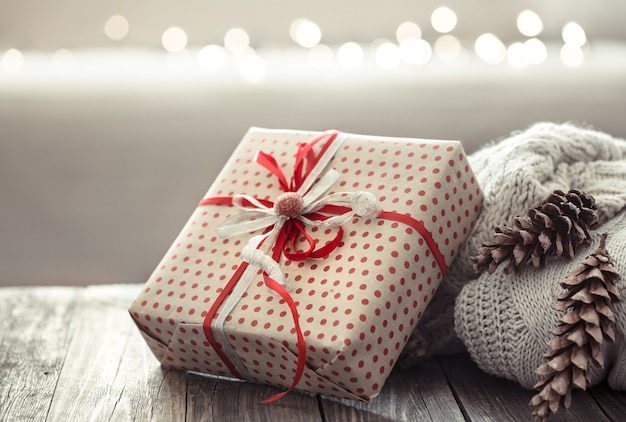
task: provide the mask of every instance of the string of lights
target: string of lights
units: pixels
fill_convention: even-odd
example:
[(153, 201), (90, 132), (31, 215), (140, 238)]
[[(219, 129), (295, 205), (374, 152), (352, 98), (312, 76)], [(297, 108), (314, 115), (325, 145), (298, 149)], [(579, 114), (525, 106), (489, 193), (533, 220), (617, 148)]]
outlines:
[[(400, 23), (391, 39), (376, 39), (367, 44), (347, 40), (336, 45), (324, 45), (322, 28), (310, 19), (295, 19), (288, 29), (294, 45), (288, 48), (305, 49), (310, 67), (317, 69), (323, 69), (335, 66), (345, 69), (358, 69), (369, 56), (381, 69), (393, 69), (399, 66), (422, 66), (434, 60), (444, 63), (462, 64), (471, 54), (489, 65), (507, 64), (513, 68), (526, 68), (544, 63), (549, 54), (546, 42), (539, 38), (544, 28), (544, 23), (538, 14), (530, 10), (525, 10), (519, 13), (515, 22), (520, 38), (506, 45), (495, 33), (484, 33), (472, 40), (462, 40), (453, 34), (459, 19), (454, 10), (444, 5), (435, 9), (430, 16), (430, 25), (437, 35), (434, 40), (427, 40), (422, 35), (422, 29), (417, 23), (410, 21)], [(233, 64), (243, 79), (253, 82), (263, 80), (268, 68), (261, 48), (257, 48), (246, 30), (240, 27), (233, 27), (224, 34), (222, 42), (190, 47), (185, 29), (174, 25), (162, 32), (161, 41), (163, 50), (172, 66), (196, 66), (207, 72), (214, 72)], [(563, 65), (572, 68), (582, 66), (589, 48), (586, 32), (579, 23), (569, 21), (563, 25), (561, 33), (559, 58)], [(131, 27), (127, 18), (118, 13), (107, 19), (103, 26), (105, 36), (114, 41), (120, 41), (127, 37)], [(1, 53), (0, 74), (19, 73), (25, 65), (27, 52), (12, 48)], [(51, 65), (56, 69), (67, 70), (72, 69), (75, 54), (72, 50), (63, 48), (50, 54)]]

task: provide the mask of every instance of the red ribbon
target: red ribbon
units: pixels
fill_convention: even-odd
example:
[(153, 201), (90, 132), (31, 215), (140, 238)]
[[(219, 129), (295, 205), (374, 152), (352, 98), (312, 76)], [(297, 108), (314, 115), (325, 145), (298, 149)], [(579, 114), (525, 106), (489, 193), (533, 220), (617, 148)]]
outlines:
[[(292, 178), (289, 182), (274, 157), (262, 152), (258, 152), (254, 160), (278, 178), (281, 190), (285, 192), (297, 192), (319, 160), (340, 133), (333, 131), (324, 133), (307, 143), (302, 143), (298, 145)], [(272, 250), (272, 257), (277, 263), (282, 255), (293, 261), (299, 261), (309, 258), (323, 258), (339, 247), (344, 230), (339, 226), (336, 235), (331, 241), (316, 249), (314, 239), (306, 232), (304, 224), (296, 219), (288, 219), (279, 232)], [(293, 319), (297, 340), (297, 361), (296, 372), (291, 384), (286, 391), (275, 395), (263, 401), (265, 403), (279, 399), (294, 389), (303, 375), (306, 362), (306, 347), (303, 333), (300, 327), (298, 310), (295, 302), (287, 290), (264, 272), (263, 276), (265, 285), (282, 297), (289, 308)], [(203, 329), (207, 340), (231, 372), (239, 378), (243, 378), (223, 351), (222, 346), (213, 336), (211, 324), (219, 309), (230, 294), (248, 266), (248, 262), (242, 262), (232, 276), (206, 314), (203, 325)], [(432, 236), (422, 222), (406, 214), (402, 214), (391, 211), (382, 211), (377, 218), (400, 222), (416, 230), (423, 237), (444, 275), (447, 270), (447, 265), (444, 258)], [(334, 205), (326, 205), (318, 211), (305, 216), (312, 220), (323, 221), (333, 215), (339, 215), (352, 211), (349, 207)], [(233, 205), (233, 197), (210, 197), (200, 201), (199, 206), (210, 205)], [(303, 235), (309, 249), (298, 252), (296, 245), (297, 239)], [(265, 207), (273, 207), (273, 201), (256, 198)], [(327, 137), (318, 155), (314, 153), (313, 148)], [(244, 199), (243, 206), (255, 206)]]

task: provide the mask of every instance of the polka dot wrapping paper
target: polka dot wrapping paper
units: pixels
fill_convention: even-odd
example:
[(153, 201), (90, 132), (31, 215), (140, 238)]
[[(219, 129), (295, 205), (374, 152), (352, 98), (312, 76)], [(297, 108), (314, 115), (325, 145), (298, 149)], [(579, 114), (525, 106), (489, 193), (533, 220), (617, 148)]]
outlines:
[(326, 133), (252, 128), (244, 137), (131, 306), (129, 311), (154, 354), (164, 367), (236, 378), (336, 397), (367, 401), (377, 396), (408, 339), (479, 213), (482, 195), (460, 142), (366, 136), (333, 132)]

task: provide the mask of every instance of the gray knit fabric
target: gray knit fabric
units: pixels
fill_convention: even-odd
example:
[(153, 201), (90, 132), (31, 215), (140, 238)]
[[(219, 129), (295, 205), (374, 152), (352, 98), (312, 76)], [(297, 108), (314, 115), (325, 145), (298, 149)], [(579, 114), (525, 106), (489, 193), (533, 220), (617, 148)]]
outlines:
[[(476, 278), (469, 257), (476, 255), (482, 243), (491, 240), (496, 226), (504, 224), (511, 226), (515, 215), (524, 215), (528, 209), (538, 205), (555, 189), (568, 190), (574, 188), (585, 191), (594, 196), (599, 207), (600, 223), (604, 224), (615, 216), (626, 204), (626, 141), (614, 138), (607, 134), (569, 124), (538, 123), (530, 128), (488, 145), (468, 157), (476, 177), (484, 192), (483, 208), (473, 230), (461, 249), (411, 337), (403, 353), (400, 364), (404, 366), (410, 365), (433, 354), (454, 353), (464, 350), (454, 328), (454, 303), (462, 288)], [(497, 342), (503, 348), (512, 347), (506, 340), (517, 336), (522, 330), (509, 325), (513, 331), (500, 332)], [(512, 294), (510, 290), (499, 292), (496, 283), (483, 289), (493, 295), (504, 298)], [(626, 251), (613, 251), (614, 257), (626, 261)], [(485, 336), (484, 342), (496, 342), (495, 336)], [(558, 282), (550, 282), (550, 288), (558, 289)], [(509, 318), (499, 314), (492, 318)], [(537, 277), (542, 279), (543, 275), (537, 272)], [(469, 333), (473, 329), (466, 329), (463, 333)], [(503, 312), (518, 312), (513, 310), (503, 310)]]
[[(462, 289), (455, 310), (455, 322), (457, 331), (475, 362), (485, 371), (517, 382), (529, 389), (541, 378), (534, 372), (537, 367), (546, 362), (542, 355), (549, 350), (549, 341), (554, 337), (550, 332), (557, 324), (561, 314), (552, 309), (562, 289), (558, 283), (599, 245), (600, 231), (592, 233), (593, 243), (589, 248), (578, 251), (576, 259), (571, 262), (561, 260), (555, 261), (541, 270), (530, 268), (517, 275), (505, 275), (501, 267), (493, 274), (485, 274)], [(626, 390), (626, 212), (622, 212), (603, 226), (602, 231), (608, 231), (606, 248), (616, 261), (616, 269), (625, 276), (617, 285), (623, 300), (612, 305), (617, 320), (615, 343), (604, 342), (603, 351), (606, 367), (602, 370), (593, 366), (591, 386), (606, 378), (614, 389)]]

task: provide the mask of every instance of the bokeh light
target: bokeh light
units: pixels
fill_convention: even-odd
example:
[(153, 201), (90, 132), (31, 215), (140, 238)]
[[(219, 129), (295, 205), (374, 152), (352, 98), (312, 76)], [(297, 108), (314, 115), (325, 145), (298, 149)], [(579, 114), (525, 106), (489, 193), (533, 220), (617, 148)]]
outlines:
[(523, 68), (528, 66), (529, 62), (526, 54), (526, 50), (523, 42), (516, 42), (507, 47), (506, 57), (509, 64), (510, 65), (515, 68)]
[(318, 69), (327, 69), (332, 65), (334, 56), (331, 48), (324, 44), (318, 44), (310, 49), (308, 53), (308, 59), (310, 64), (314, 67)]
[(562, 46), (560, 52), (560, 56), (563, 63), (568, 67), (572, 67), (572, 68), (581, 66), (584, 62), (584, 54), (581, 48), (577, 46), (570, 44), (566, 44)]
[(15, 73), (19, 72), (22, 68), (24, 64), (24, 58), (22, 52), (12, 47), (3, 54), (1, 63), (3, 71), (7, 73)]
[(435, 54), (439, 59), (445, 62), (452, 62), (460, 58), (462, 52), (462, 48), (461, 43), (458, 38), (448, 34), (439, 37), (436, 41), (434, 46)]
[(375, 53), (376, 62), (377, 62), (379, 66), (385, 69), (391, 69), (395, 67), (399, 64), (401, 59), (400, 55), (400, 51), (399, 46), (395, 44), (390, 42), (383, 42), (376, 48)]
[(248, 34), (244, 29), (237, 27), (231, 29), (225, 34), (224, 41), (224, 45), (229, 51), (234, 52), (248, 48), (250, 42), (250, 38)]
[[(289, 27), (289, 33), (294, 43), (308, 50), (297, 53), (300, 58), (306, 56), (311, 67), (317, 69), (327, 69), (338, 64), (344, 69), (356, 69), (366, 62), (368, 66), (374, 63), (384, 69), (393, 69), (404, 63), (412, 65), (424, 65), (433, 59), (433, 55), (441, 62), (457, 65), (465, 63), (472, 54), (471, 41), (452, 33), (457, 27), (459, 16), (453, 9), (445, 5), (433, 9), (430, 19), (431, 28), (426, 27), (428, 41), (422, 38), (422, 29), (416, 21), (406, 20), (395, 27), (395, 39), (377, 39), (368, 44), (367, 39), (361, 39), (359, 43), (350, 41), (338, 44), (338, 50), (322, 43), (322, 32), (318, 24), (309, 19), (301, 18), (293, 20)], [(275, 50), (289, 47), (278, 43), (261, 41), (261, 46), (266, 47), (258, 52), (251, 46), (251, 37), (243, 27), (233, 27), (224, 34), (223, 45), (218, 41), (213, 44), (192, 46), (199, 48), (195, 57), (189, 49), (188, 35), (182, 27), (173, 26), (166, 29), (161, 35), (162, 46), (168, 52), (167, 61), (169, 69), (190, 69), (192, 65), (207, 72), (213, 72), (228, 67), (239, 71), (246, 81), (259, 81), (265, 77), (269, 63), (264, 54), (269, 54), (270, 59), (278, 57)], [(548, 25), (549, 32), (543, 41), (538, 37), (547, 30), (540, 14), (532, 10), (520, 8), (515, 21), (519, 36), (506, 44), (495, 33), (484, 33), (475, 39), (473, 46), (474, 56), (487, 64), (498, 64), (504, 62), (515, 68), (524, 68), (544, 63), (548, 58), (548, 48), (544, 42), (554, 42), (559, 30)], [(577, 67), (583, 64), (589, 52), (589, 41), (583, 27), (577, 22), (570, 21), (561, 26), (562, 47), (560, 51), (560, 60), (567, 67)], [(68, 72), (78, 67), (83, 59), (79, 51), (62, 48), (46, 53), (52, 70), (56, 72)], [(112, 14), (104, 22), (104, 33), (108, 39), (116, 41), (127, 38), (129, 33), (129, 21), (123, 14)], [(25, 55), (29, 58), (29, 53), (13, 48), (0, 53), (0, 70), (5, 73), (16, 73), (24, 68)], [(33, 55), (29, 63), (37, 60)], [(420, 19), (429, 18), (421, 15)], [(553, 56), (557, 55), (556, 47)]]
[(445, 6), (441, 6), (434, 10), (431, 16), (431, 24), (434, 29), (438, 32), (443, 33), (447, 33), (452, 31), (456, 27), (457, 21), (457, 16), (455, 12), (450, 8)]
[(396, 31), (396, 38), (399, 43), (407, 39), (412, 38), (418, 39), (422, 37), (422, 32), (420, 28), (416, 23), (409, 21), (400, 24)]
[(104, 29), (105, 35), (112, 40), (121, 40), (125, 38), (128, 34), (129, 30), (129, 24), (127, 19), (121, 15), (117, 14), (112, 16), (105, 22)]
[(290, 34), (292, 39), (301, 46), (307, 48), (311, 48), (317, 45), (321, 40), (322, 34), (319, 26), (315, 23), (307, 19), (297, 19), (290, 25)]
[(58, 72), (66, 72), (70, 71), (73, 67), (75, 63), (75, 59), (74, 55), (70, 50), (66, 49), (58, 49), (52, 56), (52, 67)]
[(254, 54), (250, 54), (242, 60), (240, 66), (240, 70), (242, 77), (246, 80), (250, 82), (257, 82), (261, 80), (264, 76), (266, 72), (266, 66), (264, 62), (258, 55)]
[(165, 49), (169, 52), (173, 53), (177, 53), (182, 51), (186, 48), (187, 42), (187, 35), (183, 29), (179, 27), (170, 27), (163, 33), (162, 38), (162, 44)]
[(476, 39), (474, 47), (477, 56), (487, 63), (492, 64), (497, 64), (502, 62), (507, 57), (507, 49), (500, 39), (491, 33), (486, 33), (481, 35)]
[(562, 37), (564, 42), (569, 45), (576, 47), (582, 47), (587, 41), (586, 34), (584, 30), (578, 23), (574, 22), (569, 22), (564, 25), (562, 32)]
[(540, 17), (534, 12), (530, 10), (524, 10), (518, 15), (517, 20), (517, 27), (521, 34), (528, 37), (534, 37), (541, 33), (543, 29), (543, 23)]
[(422, 65), (428, 62), (432, 55), (432, 49), (429, 43), (422, 39), (409, 38), (401, 42), (400, 47), (400, 54), (402, 61), (409, 64)]
[(527, 56), (528, 62), (533, 65), (537, 65), (542, 63), (546, 60), (548, 56), (548, 52), (546, 47), (544, 43), (540, 40), (536, 38), (530, 38), (524, 42), (525, 52)]
[(343, 68), (350, 69), (354, 69), (360, 66), (364, 59), (364, 52), (361, 46), (355, 42), (346, 42), (340, 46), (337, 52), (337, 59), (339, 63)]
[(257, 53), (252, 47), (248, 46), (247, 47), (239, 49), (232, 53), (231, 52), (232, 61), (235, 66), (241, 66), (242, 62), (247, 58), (250, 56), (255, 56), (258, 54)]
[(197, 60), (199, 65), (203, 70), (210, 71), (216, 71), (224, 67), (226, 63), (227, 54), (223, 47), (218, 45), (212, 44), (204, 47), (198, 52)]

